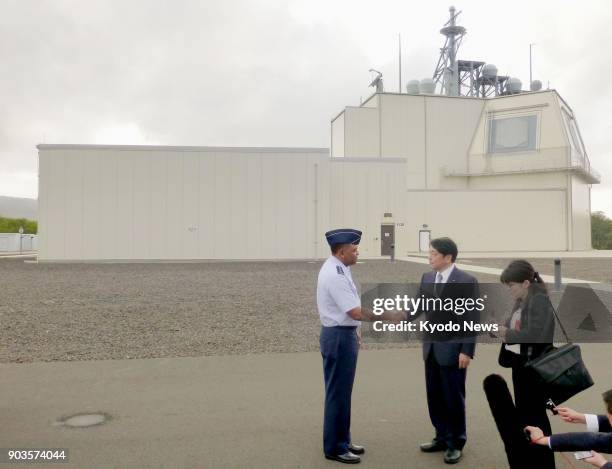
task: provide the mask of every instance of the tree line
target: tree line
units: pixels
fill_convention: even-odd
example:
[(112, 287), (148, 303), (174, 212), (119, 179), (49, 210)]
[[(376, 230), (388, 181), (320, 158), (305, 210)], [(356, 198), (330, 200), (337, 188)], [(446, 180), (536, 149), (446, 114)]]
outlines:
[(24, 230), (24, 234), (36, 234), (38, 226), (37, 221), (30, 220), (23, 218), (9, 218), (0, 216), (0, 233), (18, 233), (21, 226)]
[(608, 218), (603, 212), (594, 212), (591, 216), (592, 242), (592, 247), (595, 249), (603, 249), (608, 250), (612, 249), (612, 219)]

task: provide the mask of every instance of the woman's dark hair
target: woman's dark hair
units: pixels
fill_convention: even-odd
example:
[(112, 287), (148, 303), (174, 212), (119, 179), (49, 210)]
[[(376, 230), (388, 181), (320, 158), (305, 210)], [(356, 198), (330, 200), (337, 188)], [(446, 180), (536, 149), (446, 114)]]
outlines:
[(603, 399), (607, 407), (607, 412), (612, 415), (612, 389), (603, 393)]
[(452, 255), (452, 262), (455, 263), (458, 253), (458, 248), (455, 242), (451, 239), (447, 237), (440, 237), (442, 238), (437, 238), (430, 241), (430, 246), (444, 256), (448, 255)]
[(525, 260), (514, 260), (504, 269), (500, 277), (500, 281), (505, 284), (513, 282), (516, 283), (523, 283), (526, 279), (531, 283), (530, 290), (530, 294), (533, 294), (536, 290), (547, 294), (547, 288), (539, 273), (535, 270), (531, 264)]

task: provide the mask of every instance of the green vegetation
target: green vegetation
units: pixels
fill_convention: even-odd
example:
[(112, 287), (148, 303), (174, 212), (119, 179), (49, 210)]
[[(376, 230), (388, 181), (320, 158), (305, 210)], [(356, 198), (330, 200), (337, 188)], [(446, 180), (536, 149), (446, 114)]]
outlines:
[(37, 221), (28, 220), (23, 218), (16, 219), (4, 217), (0, 216), (0, 233), (18, 233), (21, 226), (24, 230), (24, 234), (37, 234)]
[(599, 249), (608, 250), (612, 249), (612, 219), (610, 219), (602, 212), (594, 212), (591, 216), (592, 240), (592, 245), (594, 249)]

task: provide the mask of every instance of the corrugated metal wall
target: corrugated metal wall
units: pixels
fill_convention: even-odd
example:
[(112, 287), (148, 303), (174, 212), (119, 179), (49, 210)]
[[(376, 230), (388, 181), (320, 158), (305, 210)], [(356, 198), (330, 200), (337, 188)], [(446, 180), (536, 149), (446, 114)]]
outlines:
[(315, 164), (327, 161), (327, 151), (238, 150), (226, 149), (205, 150), (149, 148), (145, 149), (68, 147), (43, 146), (40, 150), (40, 228), (41, 240), (40, 259), (225, 259), (308, 258), (315, 257), (314, 218)]

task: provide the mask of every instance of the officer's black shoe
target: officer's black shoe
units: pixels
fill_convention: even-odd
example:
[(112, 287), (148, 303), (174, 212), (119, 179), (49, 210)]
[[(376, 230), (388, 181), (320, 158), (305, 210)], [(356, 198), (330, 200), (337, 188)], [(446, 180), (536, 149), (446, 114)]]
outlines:
[(353, 444), (349, 444), (348, 449), (350, 452), (356, 455), (360, 455), (365, 453), (365, 447), (358, 445)]
[(447, 449), (447, 447), (445, 443), (434, 439), (430, 442), (421, 444), (420, 446), (420, 450), (427, 453), (443, 451)]
[(347, 464), (356, 464), (361, 462), (361, 458), (349, 451), (341, 455), (325, 455), (326, 459), (332, 460)]
[(453, 464), (458, 463), (462, 456), (462, 451), (457, 449), (450, 449), (450, 448), (445, 451), (444, 458), (444, 462), (448, 464)]

